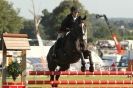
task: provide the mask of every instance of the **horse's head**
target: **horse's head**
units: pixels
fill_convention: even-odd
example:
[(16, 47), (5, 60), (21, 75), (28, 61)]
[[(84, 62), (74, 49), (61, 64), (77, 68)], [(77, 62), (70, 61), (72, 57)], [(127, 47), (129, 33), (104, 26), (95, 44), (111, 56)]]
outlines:
[(76, 24), (75, 22), (75, 26), (74, 24), (73, 27), (72, 31), (71, 31), (74, 37), (79, 38), (83, 38), (84, 34), (85, 36), (86, 29), (84, 21), (86, 18), (86, 16), (82, 17), (84, 18), (80, 17), (78, 18)]
[[(85, 35), (86, 30), (86, 26), (85, 25), (84, 20), (86, 20), (86, 16), (83, 17), (85, 18), (80, 18), (79, 21), (78, 26), (79, 24), (79, 29), (83, 35)], [(81, 29), (82, 30), (80, 30), (80, 29)]]

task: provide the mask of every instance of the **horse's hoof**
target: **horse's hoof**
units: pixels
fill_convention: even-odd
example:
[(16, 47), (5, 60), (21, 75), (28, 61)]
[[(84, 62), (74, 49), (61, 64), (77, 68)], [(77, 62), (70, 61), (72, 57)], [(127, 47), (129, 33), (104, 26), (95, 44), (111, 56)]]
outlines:
[(94, 67), (92, 66), (90, 66), (89, 69), (90, 72), (94, 72)]
[(82, 72), (85, 72), (86, 69), (85, 66), (82, 66), (81, 69)]

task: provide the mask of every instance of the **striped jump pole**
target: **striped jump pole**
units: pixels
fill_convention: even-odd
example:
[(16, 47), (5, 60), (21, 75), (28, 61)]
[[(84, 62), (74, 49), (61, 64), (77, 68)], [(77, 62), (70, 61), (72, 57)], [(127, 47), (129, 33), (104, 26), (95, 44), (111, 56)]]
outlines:
[(64, 80), (54, 81), (40, 80), (31, 80), (27, 81), (27, 84), (133, 84), (133, 81), (131, 80), (125, 80), (119, 81), (121, 80), (117, 81), (119, 80)]
[(43, 71), (29, 71), (28, 74), (31, 75), (133, 75), (133, 71), (96, 71), (92, 72), (86, 71), (87, 72), (77, 71), (64, 71), (58, 72), (57, 70), (57, 72)]
[(3, 82), (2, 88), (26, 88), (25, 85), (25, 83), (21, 82)]

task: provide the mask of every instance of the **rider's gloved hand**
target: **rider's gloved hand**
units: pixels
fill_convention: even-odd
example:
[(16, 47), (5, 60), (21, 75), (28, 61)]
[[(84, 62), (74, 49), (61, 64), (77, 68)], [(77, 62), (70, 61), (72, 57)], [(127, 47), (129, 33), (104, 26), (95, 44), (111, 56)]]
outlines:
[(72, 30), (69, 28), (65, 28), (65, 29), (67, 32)]

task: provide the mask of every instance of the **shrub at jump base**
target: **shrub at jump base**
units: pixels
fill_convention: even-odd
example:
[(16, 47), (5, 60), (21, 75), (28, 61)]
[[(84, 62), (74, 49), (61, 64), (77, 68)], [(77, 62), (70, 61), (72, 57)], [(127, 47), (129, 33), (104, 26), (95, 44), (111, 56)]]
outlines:
[(18, 76), (22, 73), (22, 70), (20, 64), (16, 61), (13, 62), (7, 67), (7, 71), (9, 76), (12, 76), (13, 80), (15, 81)]

